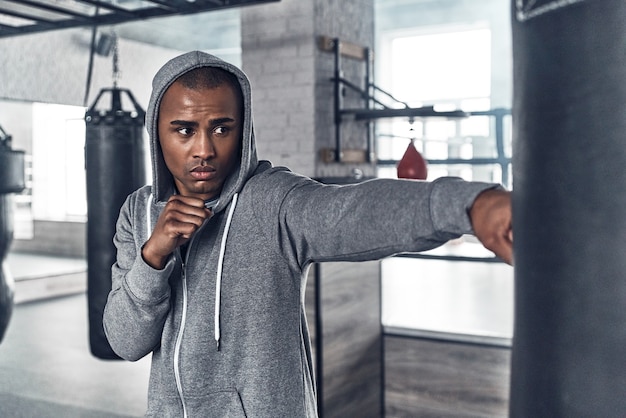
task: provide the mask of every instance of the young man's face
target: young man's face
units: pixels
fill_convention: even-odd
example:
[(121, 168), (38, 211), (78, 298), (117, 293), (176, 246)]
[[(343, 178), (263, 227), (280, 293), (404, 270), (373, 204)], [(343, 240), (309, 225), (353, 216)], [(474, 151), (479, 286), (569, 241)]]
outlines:
[(218, 196), (226, 179), (231, 173), (239, 160), (243, 121), (240, 102), (231, 86), (224, 84), (216, 88), (195, 90), (189, 89), (179, 82), (175, 82), (167, 90), (161, 100), (158, 119), (158, 134), (166, 165), (173, 176), (178, 191), (181, 195), (196, 197), (206, 200)]

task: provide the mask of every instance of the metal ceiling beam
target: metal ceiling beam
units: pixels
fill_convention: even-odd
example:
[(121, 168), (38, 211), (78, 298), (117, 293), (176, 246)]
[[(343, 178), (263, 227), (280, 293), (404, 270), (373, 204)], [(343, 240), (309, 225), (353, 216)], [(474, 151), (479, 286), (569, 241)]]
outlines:
[[(0, 0), (0, 38), (71, 28), (91, 26), (111, 25), (125, 23), (153, 18), (180, 15), (187, 15), (221, 9), (281, 1), (279, 0), (196, 0), (192, 2), (185, 0), (145, 0), (141, 2), (125, 2), (130, 5), (147, 4), (143, 7), (131, 8), (123, 7), (124, 2), (115, 4), (102, 0), (75, 0), (74, 5), (82, 4), (90, 6), (92, 14), (82, 13), (72, 9), (62, 3), (52, 5), (41, 0)], [(11, 18), (21, 19), (23, 24), (12, 22)], [(17, 5), (16, 11), (11, 8), (10, 3)], [(58, 15), (59, 19), (52, 19), (50, 15)], [(104, 11), (98, 14), (97, 10)]]
[(17, 3), (23, 5), (37, 9), (42, 10), (48, 11), (59, 14), (71, 16), (75, 18), (84, 18), (85, 15), (63, 8), (47, 4), (38, 3), (38, 2), (30, 0), (5, 0), (5, 1)]
[[(127, 9), (117, 6), (113, 4), (104, 2), (101, 0), (75, 0), (80, 3), (88, 4), (97, 8), (108, 10), (112, 12), (120, 13), (135, 16), (135, 14)], [(21, 1), (19, 0), (11, 0), (14, 1)], [(154, 3), (154, 1), (151, 2)]]
[[(0, 7), (0, 16), (3, 15), (19, 18), (19, 19), (30, 20), (46, 24), (52, 24), (53, 21), (39, 17), (28, 14), (23, 13)], [(19, 27), (9, 26), (14, 29), (18, 29)]]

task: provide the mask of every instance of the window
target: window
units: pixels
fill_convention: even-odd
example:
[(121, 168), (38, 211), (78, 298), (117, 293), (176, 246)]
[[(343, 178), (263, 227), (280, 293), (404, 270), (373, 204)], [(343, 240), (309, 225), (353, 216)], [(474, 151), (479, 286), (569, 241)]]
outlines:
[(53, 104), (33, 103), (33, 215), (35, 219), (62, 221), (85, 221), (87, 213), (86, 185), (84, 163), (85, 127), (84, 119), (85, 108), (81, 107)]
[(491, 81), (491, 31), (487, 28), (449, 32), (440, 32), (398, 37), (391, 39), (390, 86), (396, 97), (414, 106), (424, 103), (449, 103), (456, 107), (464, 101), (472, 101), (471, 105), (477, 104), (488, 105)]
[[(487, 27), (471, 27), (463, 28), (442, 26), (432, 29), (417, 29), (410, 32), (388, 33), (382, 36), (378, 84), (396, 98), (412, 107), (433, 106), (438, 110), (489, 111), (492, 79), (491, 40), (491, 30)], [(396, 177), (395, 162), (401, 159), (411, 140), (427, 160), (439, 160), (437, 164), (429, 164), (429, 179), (447, 175), (459, 176), (468, 180), (503, 181), (502, 171), (499, 165), (443, 164), (443, 160), (451, 159), (496, 158), (497, 154), (493, 117), (483, 115), (456, 119), (430, 118), (381, 120), (377, 124), (377, 152), (380, 162), (379, 177)]]

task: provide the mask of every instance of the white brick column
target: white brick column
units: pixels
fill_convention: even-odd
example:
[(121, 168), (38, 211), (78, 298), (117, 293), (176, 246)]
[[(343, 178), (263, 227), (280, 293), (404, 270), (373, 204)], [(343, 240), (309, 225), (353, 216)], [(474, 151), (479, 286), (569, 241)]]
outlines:
[[(258, 142), (259, 158), (271, 160), (276, 165), (285, 165), (293, 170), (309, 176), (349, 176), (353, 168), (361, 168), (367, 176), (373, 174), (373, 164), (323, 163), (318, 152), (323, 148), (334, 148), (333, 84), (330, 79), (333, 75), (333, 54), (318, 49), (319, 36), (336, 37), (343, 40), (372, 48), (374, 39), (373, 16), (373, 0), (281, 0), (280, 2), (242, 8), (241, 14), (242, 48), (242, 66), (252, 82), (255, 129)], [(366, 149), (366, 131), (361, 123), (361, 128), (351, 129), (344, 136), (344, 147)], [(348, 62), (347, 72), (357, 71), (356, 83), (360, 82), (359, 74), (364, 66)]]

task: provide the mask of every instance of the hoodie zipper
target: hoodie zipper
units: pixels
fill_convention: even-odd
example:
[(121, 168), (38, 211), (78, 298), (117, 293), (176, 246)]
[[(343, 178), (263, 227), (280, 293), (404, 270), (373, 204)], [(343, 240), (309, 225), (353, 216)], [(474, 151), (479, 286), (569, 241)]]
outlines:
[[(187, 411), (183, 393), (179, 362), (180, 350), (186, 321), (187, 301), (187, 291), (186, 268), (186, 260), (182, 262), (182, 288), (183, 297), (181, 321), (176, 341), (174, 353), (174, 369), (176, 384), (183, 411), (183, 418), (187, 418)], [(188, 255), (189, 248), (188, 247), (187, 253)]]
[[(174, 352), (174, 369), (177, 388), (183, 409), (183, 418), (187, 418), (187, 410), (184, 397), (181, 378), (179, 360), (180, 362), (180, 350), (186, 322), (187, 304), (187, 288), (186, 267), (190, 253), (196, 237), (200, 230), (206, 225), (206, 221), (193, 235), (186, 250), (184, 260), (181, 254), (180, 248), (176, 250), (181, 259), (182, 275), (182, 290), (183, 296), (181, 321), (176, 340)], [(218, 352), (220, 348), (220, 333), (219, 318), (221, 283), (221, 278), (226, 241), (232, 220), (233, 215), (237, 202), (238, 194), (235, 193), (232, 200), (221, 241), (216, 282), (216, 299), (215, 304), (216, 308), (215, 319), (215, 336)]]
[[(187, 410), (183, 394), (179, 363), (180, 349), (186, 320), (187, 302), (186, 264), (189, 252), (189, 247), (184, 260), (179, 249), (177, 249), (177, 255), (181, 258), (182, 272), (183, 301), (181, 321), (176, 340), (174, 351), (174, 356), (173, 363), (177, 389), (183, 410), (183, 418), (187, 418)], [(148, 207), (147, 214), (147, 230), (152, 232), (151, 213), (151, 206), (153, 195), (150, 194), (147, 207)], [(195, 233), (189, 244), (190, 248), (195, 237)]]
[[(189, 247), (184, 260), (183, 261), (180, 249), (177, 249), (177, 253), (181, 259), (182, 269), (183, 304), (182, 310), (181, 323), (179, 328), (174, 351), (174, 369), (176, 384), (183, 411), (183, 418), (187, 418), (187, 410), (183, 394), (179, 363), (180, 348), (186, 320), (187, 302), (186, 262), (189, 252)], [(147, 220), (148, 230), (152, 231), (151, 218), (151, 212), (150, 210), (153, 197), (151, 193), (148, 200)], [(195, 233), (190, 242), (189, 246), (190, 248), (195, 237)]]
[(180, 248), (176, 249), (178, 254), (181, 259), (182, 275), (181, 281), (182, 283), (182, 292), (183, 296), (181, 321), (176, 340), (174, 352), (174, 369), (176, 384), (183, 411), (183, 418), (187, 418), (188, 416), (182, 385), (180, 369), (180, 352), (186, 321), (188, 299), (187, 292), (187, 286), (186, 267), (191, 249), (198, 233), (204, 226), (206, 222), (192, 235), (183, 260)]

